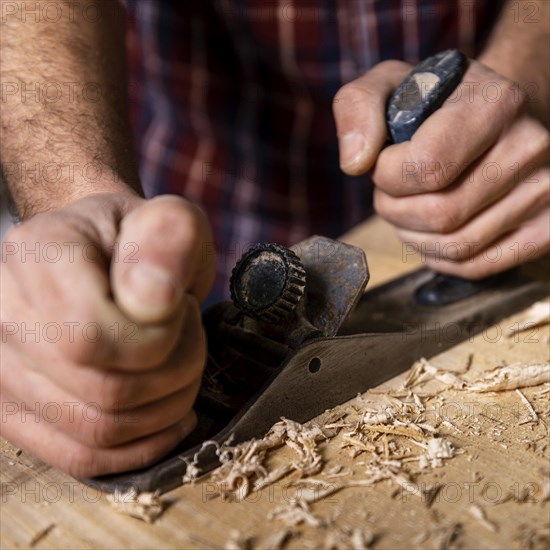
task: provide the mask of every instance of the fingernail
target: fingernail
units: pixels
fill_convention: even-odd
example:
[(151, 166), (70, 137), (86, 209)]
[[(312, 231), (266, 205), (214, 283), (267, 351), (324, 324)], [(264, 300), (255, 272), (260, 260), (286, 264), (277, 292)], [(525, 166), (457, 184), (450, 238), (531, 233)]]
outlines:
[(171, 309), (181, 296), (181, 285), (170, 273), (152, 264), (139, 264), (131, 269), (128, 276), (128, 288), (137, 303), (138, 307), (146, 307), (151, 314), (158, 313)]
[(339, 139), (340, 157), (340, 165), (343, 170), (353, 169), (360, 167), (366, 151), (366, 141), (364, 135), (356, 132), (352, 132), (344, 135)]

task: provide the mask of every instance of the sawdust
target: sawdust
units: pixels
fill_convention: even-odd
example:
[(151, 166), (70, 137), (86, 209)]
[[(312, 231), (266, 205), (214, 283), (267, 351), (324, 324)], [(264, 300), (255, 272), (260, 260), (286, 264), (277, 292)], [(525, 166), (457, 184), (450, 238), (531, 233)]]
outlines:
[[(465, 450), (458, 449), (448, 432), (463, 435), (488, 435), (504, 448), (508, 446), (500, 438), (507, 423), (488, 415), (489, 409), (477, 415), (493, 422), (489, 428), (475, 415), (453, 418), (459, 425), (444, 417), (433, 416), (434, 405), (442, 406), (446, 403), (438, 391), (420, 393), (415, 389), (431, 381), (439, 382), (448, 390), (481, 392), (515, 390), (528, 414), (529, 423), (541, 421), (532, 403), (518, 388), (550, 383), (550, 364), (524, 364), (501, 365), (473, 381), (468, 380), (474, 357), (470, 353), (462, 371), (449, 372), (435, 367), (424, 359), (415, 363), (401, 388), (397, 390), (372, 391), (360, 397), (336, 418), (325, 418), (303, 425), (284, 418), (272, 428), (264, 438), (232, 446), (227, 443), (216, 448), (222, 466), (210, 474), (219, 489), (215, 495), (240, 502), (250, 493), (288, 477), (286, 488), (294, 492), (292, 497), (269, 511), (267, 519), (285, 526), (273, 534), (273, 543), (263, 541), (259, 547), (281, 548), (298, 526), (326, 530), (324, 548), (369, 548), (375, 538), (369, 530), (357, 532), (336, 527), (331, 519), (320, 515), (316, 504), (343, 490), (372, 487), (380, 482), (392, 485), (403, 495), (410, 494), (416, 496), (430, 509), (445, 483), (418, 483), (417, 475), (440, 468)], [(439, 526), (436, 520), (429, 529), (418, 534), (419, 541), (430, 538), (437, 548), (452, 550), (459, 547), (463, 526), (460, 522)], [(323, 470), (325, 461), (320, 451), (319, 443), (336, 438), (340, 441), (340, 449), (348, 451), (353, 459), (362, 454), (366, 460), (353, 462), (353, 470), (345, 469), (339, 463)], [(490, 532), (497, 533), (500, 527), (487, 517), (486, 510), (473, 503), (467, 510), (476, 521)], [(271, 464), (267, 455), (277, 447), (288, 447), (296, 457), (283, 464)], [(542, 476), (538, 486), (538, 497), (541, 502), (550, 499), (550, 476)], [(528, 501), (528, 495), (509, 495), (492, 505), (512, 499), (516, 502)], [(530, 399), (547, 399), (550, 387), (543, 388)], [(369, 395), (380, 394), (376, 402), (370, 401)], [(473, 461), (477, 456), (468, 454), (466, 459)], [(476, 474), (474, 483), (484, 478)], [(446, 433), (440, 433), (441, 428), (447, 428)], [(234, 544), (233, 548), (245, 548)]]
[(164, 503), (160, 500), (158, 492), (152, 493), (148, 492), (138, 493), (135, 488), (131, 488), (128, 492), (117, 492), (111, 495), (107, 495), (107, 499), (116, 511), (144, 521), (148, 523), (152, 523), (161, 515), (164, 510)]

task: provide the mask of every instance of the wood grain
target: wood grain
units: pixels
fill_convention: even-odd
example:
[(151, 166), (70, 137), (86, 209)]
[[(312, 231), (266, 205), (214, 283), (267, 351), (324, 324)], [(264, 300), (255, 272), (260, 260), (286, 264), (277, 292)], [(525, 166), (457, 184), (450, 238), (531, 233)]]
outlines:
[[(541, 420), (538, 424), (520, 424), (529, 411), (515, 392), (478, 395), (446, 389), (433, 404), (433, 415), (444, 416), (451, 424), (441, 432), (462, 453), (438, 468), (419, 473), (415, 480), (419, 486), (442, 485), (431, 506), (426, 499), (404, 493), (389, 482), (381, 482), (371, 487), (345, 489), (313, 505), (311, 510), (322, 522), (320, 527), (298, 526), (291, 529), (284, 548), (350, 547), (350, 534), (355, 527), (367, 528), (375, 534), (373, 548), (455, 548), (499, 548), (546, 547), (550, 533), (550, 503), (532, 495), (550, 461), (550, 445), (547, 426), (550, 422), (548, 397), (538, 397), (539, 387), (522, 390)], [(268, 520), (268, 515), (276, 506), (288, 500), (290, 479), (284, 479), (239, 503), (207, 498), (214, 490), (208, 479), (182, 487), (163, 496), (168, 508), (153, 525), (115, 512), (104, 496), (76, 482), (67, 475), (48, 467), (25, 452), (20, 453), (4, 439), (0, 441), (0, 465), (2, 489), (0, 515), (2, 548), (28, 548), (32, 542), (38, 548), (224, 548), (234, 530), (249, 539), (253, 548), (264, 548), (268, 536), (285, 528), (281, 522)], [(496, 338), (497, 330), (488, 331), (434, 358), (431, 362), (439, 368), (458, 371), (471, 359), (471, 373), (485, 371), (504, 361), (547, 362), (550, 337), (548, 327), (542, 327), (531, 333), (521, 333), (512, 338)], [(387, 225), (375, 219), (360, 230), (345, 237), (348, 242), (364, 244), (372, 273), (371, 287), (419, 266), (419, 258), (402, 258), (400, 245)], [(360, 478), (365, 468), (366, 453), (352, 458), (341, 448), (342, 440), (341, 435), (322, 445), (326, 471), (339, 464), (351, 479)], [(270, 464), (291, 459), (291, 451), (283, 448), (271, 453)], [(397, 388), (405, 378), (404, 374), (384, 384), (381, 388)], [(376, 395), (371, 392), (365, 397), (373, 402), (384, 402), (385, 397), (378, 387)], [(475, 518), (472, 505), (480, 507), (486, 516), (486, 523)], [(512, 318), (501, 322), (501, 329), (515, 322)]]

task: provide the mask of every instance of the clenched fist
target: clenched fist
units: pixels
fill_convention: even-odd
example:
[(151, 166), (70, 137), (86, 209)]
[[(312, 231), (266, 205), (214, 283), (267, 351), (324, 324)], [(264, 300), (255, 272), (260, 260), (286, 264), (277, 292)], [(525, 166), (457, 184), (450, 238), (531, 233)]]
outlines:
[(547, 128), (530, 113), (527, 95), (518, 85), (473, 59), (461, 84), (442, 106), (422, 124), (410, 141), (385, 147), (387, 136), (385, 117), (386, 102), (413, 67), (398, 60), (380, 63), (362, 77), (340, 88), (333, 105), (340, 144), (341, 168), (350, 175), (359, 175), (371, 170), (376, 187), (374, 198), (376, 211), (395, 226), (402, 241), (420, 251), (427, 265), (440, 272), (471, 278), (481, 278), (543, 255), (550, 249), (550, 135)]
[(165, 454), (193, 429), (197, 420), (192, 408), (207, 353), (199, 306), (211, 287), (214, 274), (214, 260), (210, 254), (203, 259), (204, 243), (211, 243), (209, 224), (199, 210), (180, 197), (164, 196), (147, 201), (129, 193), (91, 195), (59, 210), (39, 214), (11, 230), (3, 242), (1, 272), (2, 371), (1, 375), (2, 435), (16, 445), (31, 452), (48, 463), (77, 476), (89, 476), (143, 467)]

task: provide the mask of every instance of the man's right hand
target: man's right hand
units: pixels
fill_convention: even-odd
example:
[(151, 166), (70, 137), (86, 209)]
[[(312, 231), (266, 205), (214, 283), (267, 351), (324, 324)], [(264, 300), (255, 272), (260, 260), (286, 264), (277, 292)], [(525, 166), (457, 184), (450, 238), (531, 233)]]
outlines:
[(93, 194), (59, 210), (38, 214), (7, 233), (2, 250), (0, 311), (2, 346), (1, 398), (2, 404), (2, 435), (16, 445), (74, 476), (91, 476), (143, 467), (164, 455), (194, 428), (197, 419), (192, 409), (207, 354), (199, 306), (208, 293), (214, 277), (214, 258), (209, 254), (211, 235), (207, 220), (199, 210), (181, 198), (166, 195), (147, 201), (129, 193)]

